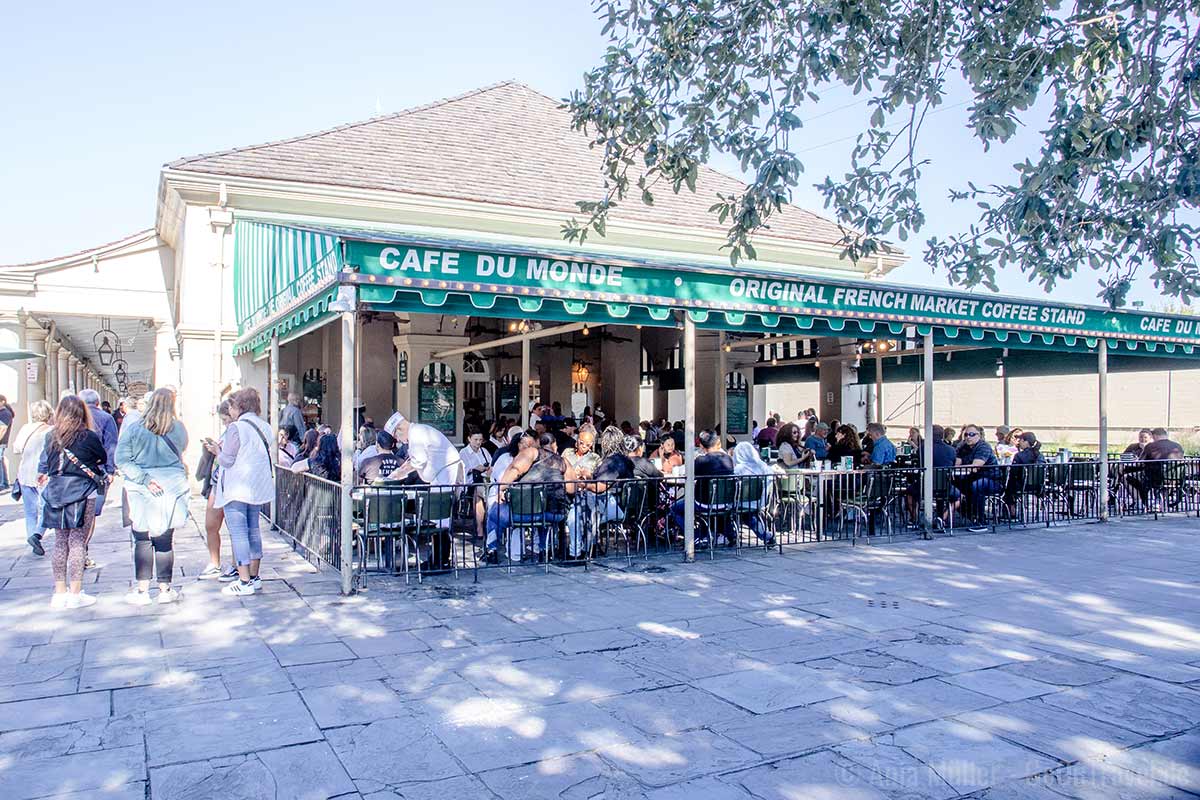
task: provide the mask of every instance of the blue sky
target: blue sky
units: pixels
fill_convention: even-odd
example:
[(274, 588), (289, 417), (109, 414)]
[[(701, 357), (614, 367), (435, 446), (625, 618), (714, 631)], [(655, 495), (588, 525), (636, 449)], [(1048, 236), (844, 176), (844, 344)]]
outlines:
[[(152, 225), (160, 165), (178, 157), (283, 138), (427, 102), (512, 77), (554, 96), (565, 96), (604, 50), (599, 27), (586, 0), (530, 0), (507, 3), (454, 0), (433, 4), (402, 1), (331, 4), (299, 0), (292, 2), (210, 2), (203, 4), (46, 2), (16, 5), (5, 13), (6, 28), (0, 58), (0, 264), (56, 256), (109, 241)], [(919, 249), (927, 237), (962, 230), (973, 217), (974, 204), (950, 204), (946, 191), (969, 177), (979, 183), (1004, 180), (1012, 162), (1034, 150), (1037, 132), (1028, 132), (1000, 151), (984, 154), (961, 127), (964, 110), (958, 106), (930, 118), (924, 152), (936, 155), (922, 192), (928, 227), (907, 248), (913, 258), (889, 279), (928, 286), (946, 286), (946, 279), (925, 266)], [(801, 117), (814, 118), (794, 146), (805, 153), (807, 171), (795, 203), (820, 212), (821, 196), (809, 185), (845, 169), (847, 149), (863, 120), (864, 108), (848, 93), (836, 93)], [(1096, 302), (1095, 276), (1087, 273), (1054, 291), (1058, 301)], [(1012, 294), (1043, 297), (1041, 289), (1015, 273), (1002, 276), (1001, 289)], [(1152, 285), (1135, 289), (1136, 298), (1156, 302)]]

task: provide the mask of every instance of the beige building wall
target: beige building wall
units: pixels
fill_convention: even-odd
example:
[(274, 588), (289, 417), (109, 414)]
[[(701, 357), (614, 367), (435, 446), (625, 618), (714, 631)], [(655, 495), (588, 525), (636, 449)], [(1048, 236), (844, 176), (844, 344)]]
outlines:
[[(1109, 441), (1114, 444), (1132, 441), (1141, 427), (1167, 427), (1176, 440), (1194, 438), (1200, 448), (1200, 438), (1193, 433), (1200, 425), (1200, 370), (1180, 370), (1112, 373), (1109, 377)], [(1043, 441), (1090, 447), (1098, 446), (1098, 383), (1095, 375), (1067, 375), (1010, 378), (1010, 424), (1035, 431)], [(970, 380), (947, 380), (935, 382), (934, 402), (936, 423), (958, 428), (969, 422), (991, 429), (1003, 422), (1002, 378)], [(924, 420), (919, 384), (891, 383), (884, 385), (884, 414), (893, 435)]]

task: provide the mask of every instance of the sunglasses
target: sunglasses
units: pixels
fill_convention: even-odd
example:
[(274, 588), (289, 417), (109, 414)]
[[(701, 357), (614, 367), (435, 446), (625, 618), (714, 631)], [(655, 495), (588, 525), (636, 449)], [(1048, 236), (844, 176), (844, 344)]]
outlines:
[(964, 434), (965, 437), (970, 438), (975, 438), (979, 436), (979, 434), (975, 432), (969, 432)]

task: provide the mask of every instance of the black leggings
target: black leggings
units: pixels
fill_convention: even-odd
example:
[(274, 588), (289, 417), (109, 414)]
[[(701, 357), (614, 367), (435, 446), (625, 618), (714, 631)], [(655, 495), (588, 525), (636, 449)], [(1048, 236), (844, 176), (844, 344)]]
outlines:
[(174, 558), (173, 547), (173, 530), (170, 529), (152, 538), (147, 532), (133, 531), (134, 545), (135, 576), (138, 581), (150, 581), (156, 562), (159, 583), (169, 584), (172, 580)]

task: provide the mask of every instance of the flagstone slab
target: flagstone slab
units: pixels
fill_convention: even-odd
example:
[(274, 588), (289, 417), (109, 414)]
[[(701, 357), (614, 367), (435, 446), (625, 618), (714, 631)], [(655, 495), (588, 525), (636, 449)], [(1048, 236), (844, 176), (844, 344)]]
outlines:
[(1200, 794), (1200, 731), (1193, 731), (1168, 739), (1154, 742), (1114, 754), (1107, 759), (1109, 763), (1177, 788)]
[(889, 800), (902, 796), (903, 786), (831, 751), (820, 751), (805, 756), (773, 762), (744, 771), (722, 776), (721, 780), (742, 787), (759, 800)]
[(658, 689), (627, 693), (595, 701), (596, 705), (610, 714), (620, 722), (634, 727), (648, 734), (666, 734), (699, 727), (709, 727), (719, 724), (729, 724), (750, 719), (750, 714), (705, 692), (687, 685), (680, 685)]
[(961, 714), (955, 719), (1066, 762), (1104, 757), (1144, 741), (1146, 737), (1112, 723), (1088, 717), (1060, 708), (1041, 699), (1029, 699), (997, 706), (985, 710)]
[(737, 719), (723, 721), (711, 726), (714, 731), (767, 757), (775, 757), (808, 751), (854, 739), (867, 738), (870, 734), (835, 719), (826, 711), (813, 707), (798, 707), (768, 714), (747, 716)]
[(110, 716), (111, 701), (109, 692), (103, 691), (73, 695), (68, 701), (53, 697), (4, 703), (0, 704), (0, 731), (6, 731), (47, 726), (95, 718), (106, 718)]
[(761, 670), (747, 670), (695, 681), (693, 685), (755, 714), (765, 714), (784, 709), (816, 703), (845, 695), (848, 687), (838, 677), (803, 665), (787, 664)]
[(761, 758), (758, 754), (728, 739), (706, 730), (694, 730), (678, 733), (652, 737), (645, 740), (615, 744), (603, 747), (598, 752), (607, 761), (635, 778), (645, 786), (660, 787), (708, 775), (725, 772), (759, 762)]
[(414, 780), (417, 775), (427, 782), (463, 775), (463, 771), (442, 742), (432, 735), (420, 719), (408, 713), (363, 725), (350, 726), (329, 731), (326, 735), (330, 745), (350, 776), (360, 788), (369, 791), (379, 791)]
[(320, 731), (298, 693), (291, 692), (242, 699), (235, 702), (221, 701), (168, 709), (146, 716), (146, 742), (149, 764), (155, 766), (179, 762), (198, 761), (322, 740)]
[(942, 677), (943, 681), (952, 685), (996, 698), (1003, 701), (1016, 701), (1040, 696), (1058, 691), (1058, 687), (1014, 674), (998, 668), (991, 668)]
[(110, 787), (119, 792), (124, 785), (145, 780), (144, 748), (139, 745), (91, 752), (45, 758), (28, 758), (13, 762), (0, 772), (0, 796), (8, 800), (23, 800), (53, 796), (70, 796), (75, 793), (82, 797), (87, 791), (102, 797), (100, 790)]
[(161, 767), (151, 770), (152, 800), (186, 800), (203, 797), (232, 798), (236, 800), (258, 800), (265, 797), (317, 800), (353, 793), (357, 790), (327, 743), (319, 742), (237, 756)]
[(607, 800), (640, 800), (645, 796), (642, 788), (632, 777), (591, 753), (554, 758), (518, 767), (483, 772), (477, 777), (497, 796), (504, 799), (543, 798), (591, 798)]
[(592, 750), (607, 744), (622, 743), (641, 736), (590, 703), (580, 702), (528, 708), (510, 701), (483, 700), (459, 705), (454, 714), (433, 723), (432, 731), (470, 771), (477, 772), (535, 762)]
[(1124, 728), (1149, 736), (1164, 736), (1179, 733), (1195, 726), (1200, 717), (1200, 692), (1187, 688), (1139, 677), (1123, 676), (1106, 682), (1077, 688), (1047, 696), (1046, 702), (1088, 717), (1110, 721)]
[(1059, 766), (1056, 760), (1030, 751), (977, 728), (959, 722), (942, 720), (903, 729), (887, 737), (891, 743), (903, 749), (931, 769), (957, 793), (964, 794), (1015, 779), (1029, 776)]
[(382, 681), (371, 681), (361, 683), (353, 682), (307, 689), (299, 692), (313, 717), (321, 728), (367, 723), (405, 713), (405, 708), (401, 696)]

